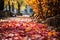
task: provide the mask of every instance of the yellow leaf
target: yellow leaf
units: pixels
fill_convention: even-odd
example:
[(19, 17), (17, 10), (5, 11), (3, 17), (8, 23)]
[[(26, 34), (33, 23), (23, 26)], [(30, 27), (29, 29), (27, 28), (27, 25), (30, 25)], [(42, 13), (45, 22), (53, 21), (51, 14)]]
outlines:
[(48, 35), (49, 37), (52, 36), (52, 32), (48, 32)]

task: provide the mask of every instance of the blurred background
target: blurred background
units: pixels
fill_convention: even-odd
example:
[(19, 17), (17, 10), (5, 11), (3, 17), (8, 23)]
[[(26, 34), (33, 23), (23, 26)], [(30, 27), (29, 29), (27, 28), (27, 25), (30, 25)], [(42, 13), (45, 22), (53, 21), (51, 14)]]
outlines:
[(32, 17), (38, 21), (36, 22), (41, 22), (41, 20), (46, 22), (48, 25), (58, 27), (56, 26), (60, 26), (60, 20), (59, 22), (60, 18), (60, 0), (29, 0), (31, 1), (27, 0), (0, 0), (0, 19), (4, 18), (2, 19), (9, 17), (13, 17), (25, 15), (30, 15), (28, 16)]
[[(44, 24), (45, 25), (45, 27), (48, 26), (48, 28), (46, 28), (52, 32), (48, 34), (51, 35), (51, 38), (58, 38), (53, 40), (60, 40), (60, 0), (0, 0), (0, 29), (1, 29), (1, 26), (3, 28), (3, 27), (9, 27), (10, 26), (11, 27), (12, 26), (12, 23), (15, 23), (14, 25), (17, 24), (17, 26), (19, 26), (19, 29), (21, 26), (19, 26), (20, 24), (15, 23), (15, 20), (17, 20), (17, 21), (23, 21), (21, 23), (23, 23), (22, 25), (23, 28), (22, 29), (24, 28), (23, 24), (26, 26), (27, 25), (29, 26), (28, 31), (31, 25), (30, 24), (32, 24), (33, 27), (33, 24), (36, 24), (34, 27), (36, 30), (37, 31), (39, 29), (39, 31), (38, 31), (40, 33), (41, 31), (40, 31), (41, 29), (39, 29), (40, 28), (40, 26), (42, 27), (42, 25), (38, 26), (39, 24)], [(58, 34), (57, 37), (52, 37), (51, 33), (52, 33), (56, 31), (56, 33)], [(0, 39), (3, 38), (3, 35), (1, 36), (1, 33), (0, 33)], [(7, 24), (3, 22), (7, 20), (8, 23)], [(24, 24), (24, 22), (29, 22), (29, 23)], [(37, 30), (35, 26), (39, 27)], [(14, 20), (10, 23), (10, 20)], [(0, 32), (2, 32), (3, 29), (2, 30), (0, 30)], [(10, 34), (7, 31), (6, 33)], [(24, 35), (25, 33), (22, 33)], [(14, 28), (15, 26), (13, 26)], [(45, 31), (45, 29), (43, 29)], [(44, 25), (43, 28), (44, 28)], [(50, 37), (47, 37), (50, 38)], [(9, 40), (9, 39), (6, 39)], [(50, 39), (47, 39), (50, 40)], [(39, 23), (37, 24), (37, 23)], [(4, 26), (4, 25), (6, 25)], [(10, 25), (8, 26), (8, 25)], [(5, 32), (5, 30), (4, 31)], [(12, 32), (14, 32), (12, 31)], [(46, 34), (44, 33), (44, 34)], [(23, 37), (22, 38), (23, 39)], [(36, 39), (36, 40), (38, 40)], [(44, 40), (46, 40), (44, 39)], [(2, 21), (2, 22), (1, 22)], [(31, 22), (31, 23), (30, 22)], [(2, 25), (3, 24), (3, 25)], [(30, 26), (29, 26), (30, 25)], [(9, 28), (8, 28), (9, 29)], [(33, 29), (34, 30), (34, 29)], [(16, 31), (16, 30), (15, 31)], [(52, 31), (53, 30), (53, 31)], [(46, 32), (47, 33), (47, 32)], [(5, 34), (5, 33), (4, 33)], [(43, 34), (43, 33), (42, 33)], [(29, 34), (30, 35), (30, 34)], [(34, 34), (33, 34), (34, 35)], [(55, 35), (55, 34), (54, 34)], [(29, 36), (30, 37), (30, 36)], [(46, 36), (45, 36), (46, 37)], [(20, 37), (21, 38), (21, 37)], [(34, 37), (33, 37), (34, 38)], [(40, 37), (41, 38), (41, 37)], [(43, 37), (42, 37), (43, 38)], [(19, 39), (20, 40), (20, 39)], [(24, 39), (25, 40), (25, 39)], [(28, 39), (27, 39), (28, 40)], [(40, 39), (39, 39), (40, 40)]]

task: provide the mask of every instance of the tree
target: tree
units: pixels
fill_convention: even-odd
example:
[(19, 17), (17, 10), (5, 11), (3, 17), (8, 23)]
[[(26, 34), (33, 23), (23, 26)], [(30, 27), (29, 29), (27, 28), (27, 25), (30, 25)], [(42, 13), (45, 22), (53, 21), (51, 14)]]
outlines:
[(31, 6), (31, 7), (35, 13), (34, 14), (35, 17), (45, 19), (49, 17), (55, 16), (57, 16), (55, 15), (59, 13), (58, 8), (59, 10), (58, 2), (59, 4), (58, 0), (26, 0), (26, 4)]

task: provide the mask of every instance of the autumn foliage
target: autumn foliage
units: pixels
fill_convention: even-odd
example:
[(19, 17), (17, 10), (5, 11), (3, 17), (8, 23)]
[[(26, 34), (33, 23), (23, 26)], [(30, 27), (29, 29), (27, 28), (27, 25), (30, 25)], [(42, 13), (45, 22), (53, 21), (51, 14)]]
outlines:
[(27, 0), (26, 3), (27, 5), (31, 6), (31, 7), (35, 13), (34, 14), (36, 18), (36, 16), (40, 18), (42, 17), (43, 19), (45, 16), (45, 18), (54, 16), (58, 14), (59, 14), (59, 9), (60, 11), (59, 5), (59, 1), (57, 0)]
[(53, 40), (55, 36), (56, 39), (57, 35), (57, 34), (55, 30), (50, 30), (47, 28), (49, 27), (44, 24), (37, 23), (31, 22), (22, 22), (18, 21), (20, 22), (16, 21), (6, 21), (4, 22), (0, 22), (0, 34), (3, 34), (0, 36), (1, 38), (0, 39), (5, 39), (3, 38), (10, 39), (11, 38), (13, 40), (17, 39), (18, 40), (26, 40), (23, 38), (27, 36), (31, 38), (31, 40), (34, 40), (32, 39), (37, 40), (49, 40), (47, 39)]

